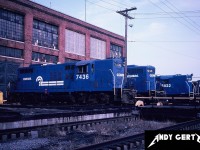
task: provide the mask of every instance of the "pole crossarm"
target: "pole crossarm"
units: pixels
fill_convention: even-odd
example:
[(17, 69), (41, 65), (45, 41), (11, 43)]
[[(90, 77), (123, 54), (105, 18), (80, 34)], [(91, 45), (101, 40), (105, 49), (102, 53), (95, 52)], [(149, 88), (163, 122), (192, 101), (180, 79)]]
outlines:
[(132, 7), (132, 8), (119, 11), (116, 12), (124, 16), (125, 17), (127, 17), (129, 19), (134, 19), (134, 18), (128, 15), (128, 11), (136, 10), (137, 8), (136, 7)]
[(138, 9), (136, 7), (132, 7), (132, 8), (119, 11), (117, 11), (117, 13), (121, 12), (122, 13), (134, 10)]
[(127, 14), (120, 12), (117, 11), (117, 13), (118, 13), (124, 16), (125, 17), (127, 17), (129, 19), (135, 19), (132, 17), (127, 15)]

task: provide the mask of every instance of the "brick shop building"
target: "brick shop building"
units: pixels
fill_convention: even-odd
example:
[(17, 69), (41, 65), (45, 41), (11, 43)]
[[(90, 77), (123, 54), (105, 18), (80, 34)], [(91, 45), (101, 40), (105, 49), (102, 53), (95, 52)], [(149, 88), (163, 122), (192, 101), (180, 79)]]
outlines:
[(8, 83), (16, 79), (16, 71), (18, 67), (25, 67), (31, 64), (44, 63), (62, 63), (70, 61), (80, 60), (101, 59), (112, 57), (119, 57), (123, 56), (124, 44), (124, 37), (77, 19), (28, 0), (0, 0), (0, 91), (5, 92)]

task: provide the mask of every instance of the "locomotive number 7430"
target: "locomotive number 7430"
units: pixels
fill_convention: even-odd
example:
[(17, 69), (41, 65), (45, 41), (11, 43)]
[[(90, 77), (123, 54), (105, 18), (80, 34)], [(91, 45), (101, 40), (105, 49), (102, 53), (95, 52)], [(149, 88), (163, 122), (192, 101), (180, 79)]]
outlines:
[(76, 77), (76, 79), (83, 79), (81, 80), (89, 79), (89, 74), (77, 74)]

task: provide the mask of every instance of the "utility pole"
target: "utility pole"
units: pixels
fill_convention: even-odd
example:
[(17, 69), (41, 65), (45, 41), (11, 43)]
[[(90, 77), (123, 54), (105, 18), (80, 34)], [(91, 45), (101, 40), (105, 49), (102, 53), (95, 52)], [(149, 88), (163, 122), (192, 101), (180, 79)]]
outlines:
[(87, 8), (87, 2), (86, 1), (88, 0), (85, 0), (85, 23), (86, 21), (86, 8), (87, 10), (86, 6)]
[(121, 11), (117, 11), (117, 13), (118, 13), (125, 17), (125, 48), (124, 53), (125, 61), (125, 65), (124, 76), (125, 84), (127, 81), (127, 28), (128, 22), (127, 24), (129, 18), (130, 19), (135, 19), (127, 14), (129, 13), (127, 12), (138, 9), (135, 7), (131, 7), (133, 8), (123, 10)]

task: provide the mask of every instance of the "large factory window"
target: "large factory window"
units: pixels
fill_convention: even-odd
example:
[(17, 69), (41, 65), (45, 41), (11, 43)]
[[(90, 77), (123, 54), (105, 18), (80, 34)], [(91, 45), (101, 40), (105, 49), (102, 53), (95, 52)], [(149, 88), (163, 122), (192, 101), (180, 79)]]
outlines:
[(121, 58), (122, 54), (122, 47), (111, 43), (110, 46), (110, 57), (113, 58)]
[(77, 62), (81, 60), (79, 60), (67, 58), (65, 58), (65, 62)]
[(85, 56), (85, 35), (83, 34), (78, 33), (67, 29), (65, 31), (65, 52), (71, 53), (83, 56)]
[(58, 61), (58, 57), (56, 56), (45, 54), (34, 52), (32, 52), (32, 59), (33, 61), (42, 62), (53, 63), (57, 63)]
[(8, 11), (4, 9), (0, 9), (0, 37), (14, 40), (19, 41), (24, 41), (24, 16)]
[(36, 45), (42, 46), (55, 49), (58, 49), (58, 27), (41, 21), (35, 20), (33, 22), (33, 35), (32, 42), (35, 46)]
[(23, 56), (23, 50), (12, 48), (1, 46), (0, 47), (0, 55), (5, 56), (18, 58), (22, 58)]
[(106, 42), (102, 40), (101, 40), (91, 37), (90, 40), (90, 56), (91, 58), (100, 59), (105, 59), (106, 57)]

